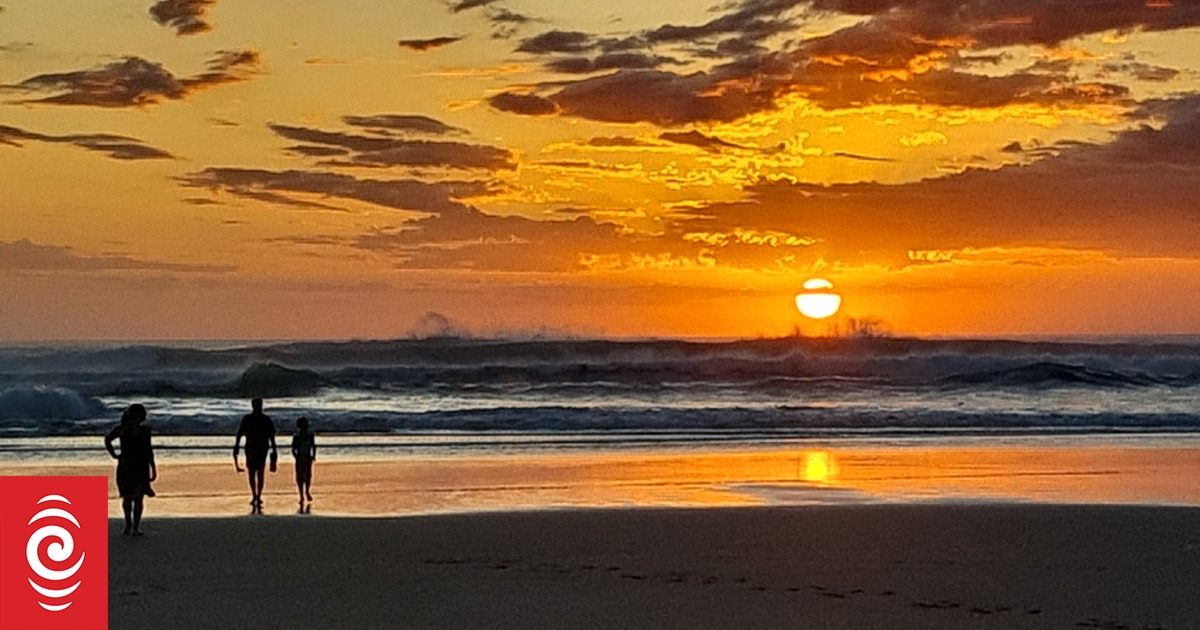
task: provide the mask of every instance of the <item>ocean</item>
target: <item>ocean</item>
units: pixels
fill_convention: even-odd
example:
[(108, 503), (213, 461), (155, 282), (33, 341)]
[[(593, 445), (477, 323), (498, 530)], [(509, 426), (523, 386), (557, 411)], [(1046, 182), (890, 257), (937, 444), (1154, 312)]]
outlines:
[(230, 435), (256, 395), (267, 399), (268, 412), (287, 428), (303, 414), (321, 434), (411, 436), (416, 439), (453, 434), (463, 438), (537, 438), (548, 442), (588, 440), (656, 442), (819, 436), (877, 437), (890, 435), (1092, 433), (1191, 433), (1200, 431), (1200, 343), (1160, 341), (1080, 342), (974, 340), (795, 338), (719, 342), (583, 340), (432, 339), (313, 343), (72, 346), (13, 346), (0, 348), (0, 438), (94, 435), (116, 422), (127, 404), (146, 404), (157, 435)]
[[(1072, 340), (950, 340), (895, 338), (789, 338), (733, 341), (430, 338), (383, 341), (257, 343), (16, 345), (0, 348), (0, 468), (10, 474), (108, 474), (111, 464), (99, 438), (132, 402), (146, 405), (160, 463), (169, 471), (155, 509), (176, 513), (226, 513), (241, 503), (242, 482), (229, 465), (232, 436), (252, 397), (264, 397), (285, 451), (297, 417), (309, 417), (320, 444), (319, 486), (336, 496), (321, 505), (350, 514), (619, 505), (694, 506), (738, 502), (785, 504), (890, 498), (954, 497), (1200, 504), (1200, 485), (1194, 474), (1200, 455), (1200, 342), (1194, 339)], [(271, 484), (285, 502), (288, 482)]]

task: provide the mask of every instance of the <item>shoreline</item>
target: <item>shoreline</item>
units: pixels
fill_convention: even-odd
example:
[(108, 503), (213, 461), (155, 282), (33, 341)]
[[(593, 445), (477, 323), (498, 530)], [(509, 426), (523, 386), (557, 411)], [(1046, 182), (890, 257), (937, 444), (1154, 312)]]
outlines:
[[(381, 516), (577, 508), (690, 508), (697, 507), (1024, 502), (1043, 504), (1103, 504), (1200, 506), (1200, 485), (1194, 474), (1200, 467), (1200, 443), (1121, 446), (1110, 443), (1041, 445), (1037, 444), (909, 446), (859, 445), (844, 442), (758, 445), (735, 448), (700, 448), (657, 452), (592, 449), (437, 456), (399, 455), (388, 458), (330, 457), (320, 450), (314, 471), (315, 514)], [(248, 513), (246, 475), (235, 472), (231, 461), (195, 461), (159, 456), (158, 496), (147, 500), (146, 516), (227, 516)], [(122, 514), (112, 481), (113, 465), (102, 460), (83, 462), (48, 459), (35, 463), (0, 462), (0, 475), (97, 475), (109, 478), (109, 516)], [(266, 475), (266, 513), (294, 513), (298, 506), (291, 460), (284, 454), (277, 473)]]
[(1193, 586), (1200, 581), (1200, 508), (1002, 504), (943, 504), (679, 509), (597, 509), (374, 518), (226, 517), (148, 519), (145, 538), (121, 538), (118, 521), (110, 520), (110, 621), (113, 627), (252, 625), (267, 627), (585, 627), (1056, 628), (1071, 627), (1186, 628), (1200, 617)]

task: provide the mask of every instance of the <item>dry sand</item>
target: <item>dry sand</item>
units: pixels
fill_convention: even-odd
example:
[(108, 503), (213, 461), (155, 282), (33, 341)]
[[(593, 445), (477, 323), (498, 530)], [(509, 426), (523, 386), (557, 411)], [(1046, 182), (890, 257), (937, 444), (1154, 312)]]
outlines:
[(591, 510), (368, 519), (296, 516), (178, 519), (148, 517), (145, 538), (123, 538), (113, 520), (110, 547), (110, 615), (113, 628), (396, 628), (638, 628), (1200, 628), (1200, 508), (1179, 508), (940, 504), (674, 510)]

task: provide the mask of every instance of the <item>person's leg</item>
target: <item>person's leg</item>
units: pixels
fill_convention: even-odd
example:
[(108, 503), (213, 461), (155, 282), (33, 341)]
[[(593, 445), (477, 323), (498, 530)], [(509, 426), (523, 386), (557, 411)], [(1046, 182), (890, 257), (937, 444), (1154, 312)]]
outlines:
[(251, 467), (247, 467), (247, 477), (250, 490), (252, 495), (251, 504), (253, 505), (257, 502), (258, 496), (255, 483), (255, 470)]
[(128, 497), (122, 497), (122, 505), (124, 516), (124, 529), (122, 533), (124, 535), (129, 535), (132, 531), (132, 499)]
[(138, 536), (142, 534), (140, 527), (144, 504), (143, 501), (143, 497), (139, 496), (133, 499), (133, 535)]
[(299, 495), (299, 501), (302, 506), (305, 499), (304, 482), (298, 477), (296, 481)]
[(260, 467), (255, 472), (256, 483), (255, 496), (257, 502), (261, 507), (262, 501), (262, 496), (264, 484), (265, 470)]

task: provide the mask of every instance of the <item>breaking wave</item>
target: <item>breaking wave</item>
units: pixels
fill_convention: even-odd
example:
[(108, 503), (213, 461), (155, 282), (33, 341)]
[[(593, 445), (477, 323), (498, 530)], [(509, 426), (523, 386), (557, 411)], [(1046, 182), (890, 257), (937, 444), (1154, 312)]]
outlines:
[(585, 340), (490, 340), (441, 337), (428, 339), (192, 347), (157, 346), (0, 348), (0, 427), (52, 433), (91, 432), (95, 423), (111, 421), (130, 401), (147, 403), (158, 430), (177, 433), (224, 433), (239, 418), (248, 397), (268, 398), (282, 416), (307, 415), (333, 431), (655, 431), (690, 430), (771, 431), (992, 429), (999, 430), (1055, 430), (1091, 427), (1103, 430), (1200, 430), (1200, 344), (1175, 342), (1075, 343), (905, 339), (773, 339), (724, 342)]

